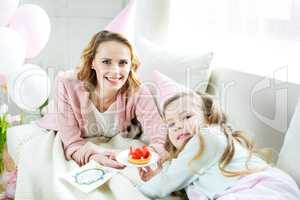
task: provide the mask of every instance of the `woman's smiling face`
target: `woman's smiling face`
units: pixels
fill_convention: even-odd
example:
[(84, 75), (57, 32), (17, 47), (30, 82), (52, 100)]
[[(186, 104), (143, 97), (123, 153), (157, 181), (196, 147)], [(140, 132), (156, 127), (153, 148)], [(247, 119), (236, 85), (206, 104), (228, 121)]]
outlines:
[(171, 142), (176, 148), (176, 149), (180, 149), (195, 133), (197, 129), (206, 125), (203, 112), (200, 105), (201, 101), (192, 96), (188, 95), (179, 98), (173, 101), (169, 104), (167, 106), (164, 113), (166, 122), (168, 126), (169, 131), (168, 136)]
[(116, 91), (122, 88), (122, 87), (126, 82), (128, 78), (131, 67), (131, 55), (129, 47), (119, 42), (115, 41), (107, 41), (101, 43), (98, 47), (94, 58), (92, 64), (92, 68), (96, 71), (98, 84), (100, 87), (100, 89), (108, 90), (112, 90)]

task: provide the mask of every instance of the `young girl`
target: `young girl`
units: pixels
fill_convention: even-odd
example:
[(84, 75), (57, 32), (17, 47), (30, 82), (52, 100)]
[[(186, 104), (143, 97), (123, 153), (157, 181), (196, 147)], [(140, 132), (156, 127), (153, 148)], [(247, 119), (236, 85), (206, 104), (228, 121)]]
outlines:
[(286, 174), (278, 169), (268, 166), (267, 163), (256, 155), (251, 141), (241, 132), (232, 132), (227, 124), (226, 117), (221, 111), (214, 100), (209, 95), (199, 95), (191, 92), (189, 93), (181, 93), (169, 99), (164, 105), (163, 110), (163, 114), (169, 128), (168, 137), (166, 147), (170, 154), (169, 160), (163, 163), (163, 165), (154, 170), (149, 168), (139, 170), (141, 178), (145, 183), (141, 185), (139, 189), (146, 195), (152, 198), (160, 197), (164, 197), (175, 191), (185, 189), (186, 195), (190, 200), (201, 200), (216, 199), (220, 200), (235, 199), (265, 199), (296, 200), (300, 200), (300, 192), (295, 182)]

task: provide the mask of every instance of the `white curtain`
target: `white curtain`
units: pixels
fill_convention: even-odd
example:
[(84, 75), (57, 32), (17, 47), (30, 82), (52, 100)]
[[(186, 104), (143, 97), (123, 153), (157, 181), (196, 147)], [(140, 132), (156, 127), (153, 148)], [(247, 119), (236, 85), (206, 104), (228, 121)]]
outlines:
[(300, 0), (138, 0), (138, 18), (141, 23), (138, 23), (138, 33), (152, 41), (173, 48), (188, 50), (210, 50), (215, 52), (215, 66), (226, 67), (261, 75), (267, 75), (272, 73), (282, 67), (287, 67), (289, 72), (289, 81), (300, 83), (299, 77), (295, 76), (300, 61), (298, 55), (300, 51)]
[(300, 35), (296, 36), (294, 33), (295, 29), (294, 28), (300, 21), (300, 16), (296, 16), (297, 2), (300, 6), (299, 0), (217, 0), (171, 0), (170, 7), (170, 28), (172, 36), (175, 31), (185, 27), (189, 28), (196, 35), (211, 35), (221, 37), (226, 37), (229, 35), (243, 35), (253, 37), (271, 37), (275, 39), (296, 39), (300, 40)]

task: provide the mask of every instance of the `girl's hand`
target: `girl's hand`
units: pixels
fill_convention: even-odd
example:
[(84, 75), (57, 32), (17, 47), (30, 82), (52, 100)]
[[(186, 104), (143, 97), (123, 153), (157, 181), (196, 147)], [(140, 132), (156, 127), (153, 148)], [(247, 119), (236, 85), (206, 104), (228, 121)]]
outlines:
[(122, 169), (126, 167), (126, 166), (116, 161), (116, 157), (114, 152), (110, 151), (103, 151), (103, 152), (96, 154), (93, 155), (89, 158), (96, 161), (102, 165), (108, 167), (110, 167), (118, 169)]
[(153, 151), (157, 153), (158, 154), (159, 154), (159, 155), (157, 163), (158, 167), (161, 167), (164, 162), (170, 159), (170, 154), (166, 151), (163, 152), (163, 154), (160, 154), (156, 151), (157, 150), (152, 147), (152, 146), (148, 146), (148, 149)]
[(139, 168), (138, 167), (139, 173), (139, 174), (142, 180), (146, 182), (153, 178), (153, 177), (161, 171), (161, 168), (159, 167), (154, 170), (152, 169), (148, 166), (147, 167)]

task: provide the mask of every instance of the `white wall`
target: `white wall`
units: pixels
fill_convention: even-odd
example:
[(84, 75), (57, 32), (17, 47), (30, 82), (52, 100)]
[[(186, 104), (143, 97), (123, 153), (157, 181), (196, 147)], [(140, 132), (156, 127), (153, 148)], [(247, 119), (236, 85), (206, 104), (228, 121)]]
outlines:
[(136, 13), (136, 35), (146, 38), (152, 42), (161, 45), (166, 42), (168, 35), (167, 36), (168, 30), (169, 21), (170, 13), (170, 0), (136, 0), (137, 6)]
[(128, 0), (54, 0), (24, 0), (20, 3), (32, 3), (41, 6), (46, 11), (50, 18), (51, 24), (51, 32), (50, 39), (47, 45), (40, 55), (32, 61), (44, 67), (51, 67), (63, 69), (67, 69), (72, 68), (79, 64), (81, 52), (93, 34), (103, 29), (122, 9), (126, 4)]

